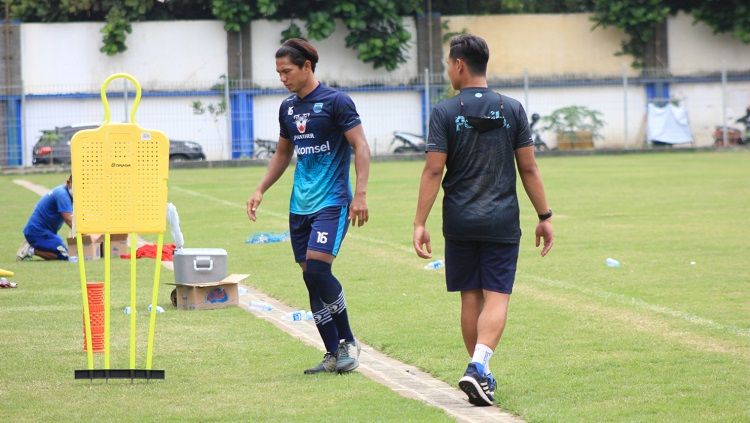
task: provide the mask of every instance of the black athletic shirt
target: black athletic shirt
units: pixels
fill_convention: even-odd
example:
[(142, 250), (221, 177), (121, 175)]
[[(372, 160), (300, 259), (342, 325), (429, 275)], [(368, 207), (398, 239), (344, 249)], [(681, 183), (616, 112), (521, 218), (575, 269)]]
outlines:
[[(518, 243), (520, 239), (519, 209), (516, 192), (516, 173), (514, 150), (533, 145), (526, 114), (522, 106), (517, 100), (497, 94), (488, 88), (467, 88), (454, 97), (437, 104), (431, 114), (429, 138), (426, 147), (427, 152), (447, 152), (446, 171), (442, 184), (444, 190), (443, 209), (443, 233), (446, 239), (485, 241), (507, 243)], [(468, 123), (466, 116), (505, 120), (505, 126), (481, 133)]]

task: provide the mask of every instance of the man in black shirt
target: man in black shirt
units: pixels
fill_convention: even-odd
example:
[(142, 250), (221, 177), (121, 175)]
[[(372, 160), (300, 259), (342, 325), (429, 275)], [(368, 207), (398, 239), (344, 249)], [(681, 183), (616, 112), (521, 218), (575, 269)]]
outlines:
[(431, 258), (430, 235), (424, 226), (439, 190), (441, 179), (444, 192), (443, 205), (443, 233), (445, 238), (446, 280), (448, 292), (461, 291), (461, 327), (465, 345), (472, 359), (458, 385), (475, 405), (493, 405), (496, 382), (489, 370), (489, 362), (504, 329), (509, 301), (514, 281), (520, 241), (519, 209), (516, 191), (516, 165), (526, 192), (540, 219), (535, 231), (537, 248), (544, 239), (541, 255), (545, 256), (553, 246), (552, 213), (548, 206), (541, 176), (534, 157), (533, 142), (524, 109), (517, 100), (497, 94), (487, 87), (486, 73), (489, 51), (484, 39), (471, 35), (460, 35), (451, 40), (448, 62), (448, 75), (454, 88), (460, 90), (459, 94), (436, 105), (431, 116), (425, 166), (421, 179), (418, 203), (414, 224), (413, 246), (421, 258)]

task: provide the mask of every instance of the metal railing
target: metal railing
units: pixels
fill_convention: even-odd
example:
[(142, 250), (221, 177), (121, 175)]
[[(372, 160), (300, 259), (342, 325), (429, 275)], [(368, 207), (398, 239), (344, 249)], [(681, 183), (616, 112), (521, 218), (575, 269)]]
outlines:
[[(662, 71), (635, 72), (625, 68), (621, 75), (586, 75), (540, 76), (524, 74), (489, 78), (490, 87), (520, 101), (528, 114), (537, 113), (544, 116), (559, 108), (572, 105), (582, 105), (601, 112), (605, 125), (594, 147), (602, 149), (627, 149), (644, 147), (647, 103), (668, 101), (679, 104), (686, 109), (695, 146), (709, 146), (715, 144), (716, 128), (723, 128), (720, 145), (733, 144), (733, 128), (744, 130), (734, 121), (744, 115), (750, 103), (750, 72), (677, 75)], [(278, 140), (278, 116), (280, 102), (290, 94), (276, 81), (230, 81), (219, 79), (212, 81), (153, 81), (143, 85), (144, 94), (137, 121), (143, 127), (164, 130), (170, 139), (194, 141), (200, 144), (211, 161), (254, 157), (258, 140)], [(45, 131), (68, 125), (102, 122), (99, 87), (89, 86), (61, 85), (0, 87), (0, 161), (0, 167), (32, 166), (34, 158), (33, 147)], [(398, 130), (425, 135), (432, 105), (454, 93), (444, 74), (429, 75), (425, 72), (416, 78), (389, 78), (324, 82), (348, 93), (357, 105), (373, 155), (394, 154), (393, 133)], [(109, 93), (114, 121), (124, 121), (133, 95), (129, 88), (112, 86)], [(551, 147), (555, 146), (555, 134), (542, 131), (542, 135)]]

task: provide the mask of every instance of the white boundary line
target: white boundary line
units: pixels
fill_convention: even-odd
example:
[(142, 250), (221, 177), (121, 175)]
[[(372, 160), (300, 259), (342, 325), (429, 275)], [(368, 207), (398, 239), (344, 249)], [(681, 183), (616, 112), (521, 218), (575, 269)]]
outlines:
[(577, 291), (591, 297), (595, 297), (620, 304), (625, 305), (676, 318), (695, 325), (705, 327), (726, 333), (744, 337), (750, 337), (750, 329), (737, 327), (732, 325), (726, 325), (686, 312), (672, 309), (664, 306), (651, 304), (638, 298), (580, 286), (579, 285), (533, 275), (522, 274), (523, 277), (536, 281), (549, 286), (567, 289)]
[(24, 180), (14, 179), (13, 182), (14, 183), (35, 193), (42, 197), (44, 195), (51, 190), (50, 189), (40, 185), (35, 184), (29, 181)]
[[(229, 201), (177, 186), (171, 186), (170, 188), (189, 195), (209, 200), (232, 207), (246, 210), (246, 206), (233, 203)], [(347, 237), (385, 246), (402, 252), (411, 253), (413, 252), (409, 247), (356, 234), (349, 230), (347, 233)], [(258, 212), (260, 213), (259, 218), (264, 214), (281, 219), (286, 222), (288, 221), (288, 213), (280, 213), (261, 206)]]

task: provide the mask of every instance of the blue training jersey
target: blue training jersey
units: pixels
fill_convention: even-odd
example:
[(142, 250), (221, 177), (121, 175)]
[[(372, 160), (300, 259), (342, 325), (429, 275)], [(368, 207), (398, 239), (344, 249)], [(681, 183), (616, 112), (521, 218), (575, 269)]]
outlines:
[(279, 111), (280, 136), (291, 141), (297, 156), (290, 206), (290, 213), (306, 215), (312, 214), (326, 207), (348, 205), (352, 198), (349, 179), (351, 148), (344, 135), (345, 132), (361, 124), (355, 105), (348, 95), (320, 83), (314, 90), (303, 99), (295, 95), (289, 97), (282, 102)]
[(65, 185), (60, 185), (43, 196), (36, 206), (24, 230), (24, 234), (36, 234), (46, 231), (57, 233), (64, 223), (62, 213), (72, 213), (73, 209), (72, 198)]

